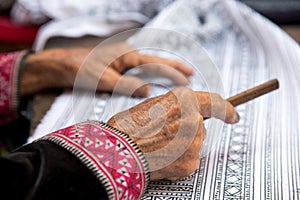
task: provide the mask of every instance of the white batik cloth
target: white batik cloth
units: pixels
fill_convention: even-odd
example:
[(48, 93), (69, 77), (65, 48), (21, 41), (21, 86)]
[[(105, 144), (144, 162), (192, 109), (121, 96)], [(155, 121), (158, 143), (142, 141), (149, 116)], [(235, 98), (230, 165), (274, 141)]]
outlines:
[[(160, 34), (149, 34), (146, 28), (127, 41), (136, 47), (147, 46), (156, 46), (176, 52), (180, 55), (188, 56), (186, 61), (190, 61), (196, 69), (197, 73), (191, 79), (191, 88), (221, 93), (225, 98), (274, 78), (280, 80), (280, 89), (236, 108), (242, 118), (239, 123), (234, 125), (225, 125), (216, 120), (211, 119), (205, 122), (208, 130), (208, 140), (202, 156), (200, 165), (196, 172), (184, 179), (174, 182), (161, 181), (151, 182), (143, 199), (264, 199), (300, 199), (300, 131), (299, 127), (300, 103), (299, 77), (300, 73), (300, 46), (278, 27), (243, 4), (231, 0), (223, 1), (189, 1), (181, 0), (175, 2), (159, 13), (147, 26), (168, 29), (186, 35), (195, 42), (186, 45), (186, 40), (181, 40), (161, 30)], [(108, 94), (96, 95), (91, 109), (90, 96), (74, 92), (74, 96), (70, 93), (66, 93), (57, 98), (51, 109), (36, 130), (31, 140), (44, 134), (71, 124), (88, 119), (94, 119), (106, 121), (112, 114), (140, 102), (142, 100), (123, 97), (115, 97), (111, 98)], [(152, 95), (168, 91), (158, 87), (152, 89)], [(215, 65), (203, 58), (206, 51)], [(205, 50), (201, 51), (194, 46), (195, 43), (202, 46)], [(163, 56), (167, 52), (157, 52)], [(210, 70), (216, 70), (212, 74)]]

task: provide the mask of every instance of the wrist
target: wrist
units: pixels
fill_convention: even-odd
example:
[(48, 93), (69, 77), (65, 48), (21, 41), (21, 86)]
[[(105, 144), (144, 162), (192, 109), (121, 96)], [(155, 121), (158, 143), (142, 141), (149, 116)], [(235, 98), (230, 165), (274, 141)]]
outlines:
[(58, 88), (67, 87), (64, 77), (66, 73), (64, 69), (65, 69), (63, 59), (60, 57), (64, 50), (49, 50), (41, 52), (34, 54), (30, 54), (25, 58), (23, 62), (23, 66), (20, 73), (20, 96), (31, 95), (46, 89)]

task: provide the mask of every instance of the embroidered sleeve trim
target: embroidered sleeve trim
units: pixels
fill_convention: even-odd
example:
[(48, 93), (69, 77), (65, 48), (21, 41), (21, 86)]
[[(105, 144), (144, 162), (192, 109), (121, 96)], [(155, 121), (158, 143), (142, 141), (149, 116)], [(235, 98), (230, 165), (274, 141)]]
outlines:
[(55, 143), (63, 147), (77, 157), (85, 166), (89, 168), (100, 181), (105, 188), (107, 192), (109, 199), (140, 199), (145, 191), (149, 177), (149, 171), (147, 162), (142, 152), (139, 148), (129, 136), (104, 123), (96, 122), (83, 122), (52, 133), (40, 139), (41, 140), (47, 140)]
[(19, 52), (1, 53), (0, 56), (0, 95), (1, 93), (0, 100), (0, 113), (1, 111), (0, 120), (0, 124), (2, 124), (14, 120), (18, 116), (19, 100), (19, 76), (21, 65), (23, 59), (27, 53), (27, 51), (17, 51)]

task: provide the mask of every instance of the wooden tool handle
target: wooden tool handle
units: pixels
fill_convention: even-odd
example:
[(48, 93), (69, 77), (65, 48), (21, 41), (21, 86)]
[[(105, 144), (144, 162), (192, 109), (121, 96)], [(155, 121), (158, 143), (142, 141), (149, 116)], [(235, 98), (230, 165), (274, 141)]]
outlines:
[(253, 99), (270, 92), (274, 90), (279, 88), (279, 81), (276, 79), (274, 79), (269, 81), (255, 87), (247, 90), (231, 97), (227, 99), (232, 105), (236, 107), (237, 106), (247, 102)]

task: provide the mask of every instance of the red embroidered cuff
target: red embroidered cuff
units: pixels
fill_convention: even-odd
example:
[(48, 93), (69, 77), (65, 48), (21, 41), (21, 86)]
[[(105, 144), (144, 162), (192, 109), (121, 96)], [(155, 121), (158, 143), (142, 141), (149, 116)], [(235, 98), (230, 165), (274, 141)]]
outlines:
[(18, 84), (19, 80), (19, 75), (21, 64), (22, 59), (27, 53), (27, 51), (17, 51), (19, 52), (1, 53), (0, 56), (0, 124), (3, 124), (13, 120), (18, 116), (19, 96), (19, 88)]
[(109, 199), (140, 199), (146, 189), (149, 176), (148, 164), (139, 148), (129, 136), (103, 123), (95, 122), (83, 122), (57, 131), (43, 137), (39, 140), (47, 140), (55, 143), (61, 146), (76, 156), (85, 166), (89, 168), (100, 181), (105, 188), (107, 192)]

